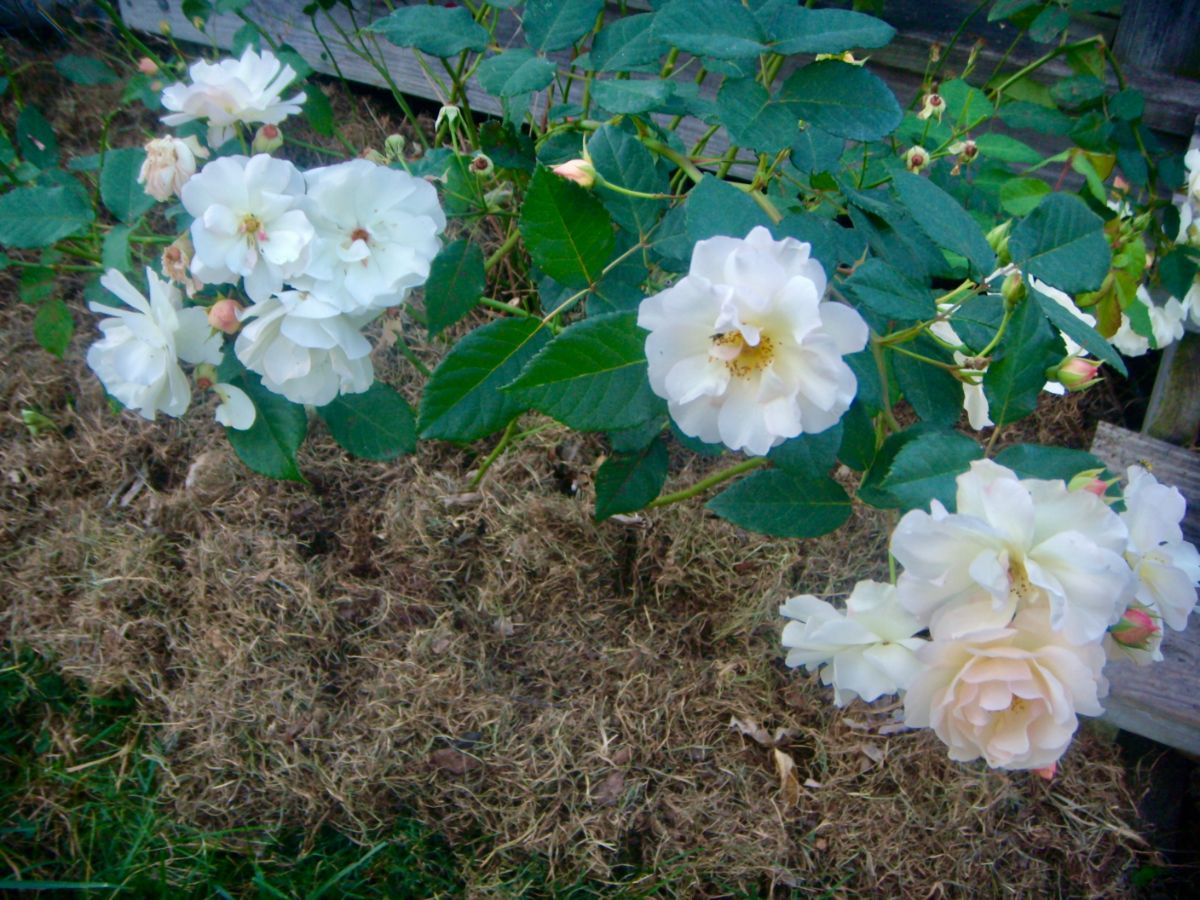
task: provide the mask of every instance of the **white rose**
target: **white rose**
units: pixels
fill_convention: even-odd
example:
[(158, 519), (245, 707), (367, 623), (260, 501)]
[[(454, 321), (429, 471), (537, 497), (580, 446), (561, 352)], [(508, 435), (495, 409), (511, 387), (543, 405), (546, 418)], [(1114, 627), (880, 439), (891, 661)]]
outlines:
[(245, 323), (235, 342), (235, 354), (246, 367), (260, 375), (264, 386), (296, 403), (323, 406), (342, 393), (357, 393), (367, 390), (373, 382), (373, 367), (369, 357), (371, 346), (358, 330), (378, 314), (351, 316), (338, 308), (301, 291), (287, 291), (243, 311), (242, 318)]
[(301, 207), (304, 195), (304, 176), (289, 162), (261, 154), (250, 158), (239, 156), (221, 158), (209, 163), (184, 186), (180, 196), (187, 211), (194, 217), (190, 232), (194, 249), (191, 271), (205, 283), (230, 283), (243, 276), (245, 291), (254, 302), (262, 302), (281, 289), (285, 280), (302, 272), (307, 264), (315, 229)]
[(811, 671), (820, 671), (822, 683), (833, 686), (836, 705), (843, 707), (857, 696), (867, 701), (903, 690), (922, 666), (913, 651), (926, 642), (913, 636), (922, 626), (896, 602), (894, 586), (870, 581), (859, 581), (847, 601), (845, 614), (828, 603), (810, 595), (792, 597), (779, 607), (780, 614), (791, 619), (783, 629), (782, 643), (788, 650), (786, 662), (790, 667), (804, 666)]
[(933, 640), (917, 652), (925, 666), (910, 683), (905, 698), (905, 723), (912, 727), (930, 727), (949, 748), (950, 759), (967, 762), (983, 756), (989, 766), (1012, 770), (1049, 768), (1066, 750), (1078, 725), (1077, 714), (1100, 715), (1104, 711), (1099, 701), (1107, 686), (1102, 675), (1105, 654), (1097, 641), (1082, 647), (1068, 644), (1050, 626), (1044, 610), (1024, 610), (1009, 627), (987, 631), (959, 640)]
[(193, 135), (182, 139), (171, 136), (150, 140), (145, 146), (147, 156), (139, 171), (138, 182), (144, 186), (145, 192), (159, 201), (163, 202), (178, 194), (182, 187), (196, 172), (197, 160), (208, 157), (209, 152), (201, 146)]
[(1193, 148), (1187, 151), (1184, 158), (1186, 173), (1185, 191), (1190, 202), (1200, 208), (1200, 149)]
[(439, 237), (447, 224), (433, 185), (407, 174), (360, 159), (306, 172), (307, 192), (305, 207), (317, 234), (305, 275), (296, 285), (350, 313), (399, 305), (411, 289), (424, 284), (441, 245)]
[(842, 356), (862, 350), (868, 339), (868, 327), (856, 311), (841, 303), (823, 301), (827, 278), (819, 263), (810, 257), (810, 246), (789, 238), (776, 242), (765, 228), (757, 227), (744, 239), (716, 237), (696, 243), (688, 274), (667, 290), (641, 301), (637, 324), (650, 332), (645, 343), (653, 391), (668, 401), (669, 413), (685, 434), (759, 456), (799, 433), (819, 433), (834, 425), (847, 410), (857, 390), (856, 378)]
[[(1144, 305), (1150, 320), (1155, 349), (1162, 349), (1183, 336), (1184, 329), (1183, 321), (1188, 312), (1177, 298), (1171, 297), (1162, 305), (1155, 304), (1145, 286), (1138, 286), (1135, 301)], [(1151, 348), (1150, 339), (1136, 332), (1128, 315), (1122, 311), (1121, 326), (1109, 341), (1125, 356), (1142, 356)]]
[(88, 304), (92, 311), (110, 316), (98, 324), (104, 338), (90, 346), (86, 362), (112, 396), (147, 419), (154, 420), (158, 411), (177, 417), (185, 412), (190, 402), (191, 388), (179, 364), (179, 358), (189, 363), (219, 363), (221, 358), (221, 338), (209, 329), (204, 309), (183, 307), (180, 291), (170, 283), (162, 280), (150, 269), (146, 270), (149, 293), (149, 302), (117, 269), (110, 269), (101, 279), (101, 284), (131, 308), (118, 308), (96, 303)]
[(248, 47), (239, 60), (227, 59), (214, 64), (199, 60), (188, 69), (192, 84), (176, 83), (163, 90), (162, 105), (172, 113), (161, 118), (164, 124), (178, 125), (198, 119), (207, 120), (209, 127), (208, 143), (215, 149), (232, 137), (234, 123), (267, 123), (277, 125), (289, 115), (299, 112), (305, 96), (300, 93), (287, 100), (280, 99), (281, 92), (296, 78), (296, 72), (266, 49), (259, 53)]
[(237, 430), (247, 430), (252, 426), (256, 418), (256, 410), (248, 395), (238, 387), (227, 383), (218, 383), (213, 385), (212, 389), (217, 395), (220, 401), (213, 416), (218, 423)]
[(935, 639), (956, 639), (976, 631), (1007, 626), (1018, 609), (1033, 606), (1048, 607), (1052, 628), (1062, 631), (1069, 642), (1082, 644), (1098, 640), (1124, 609), (1133, 592), (1133, 575), (1123, 557), (1127, 539), (1127, 528), (1099, 497), (1088, 491), (1069, 491), (1062, 481), (1020, 480), (1011, 470), (983, 459), (957, 478), (957, 513), (951, 514), (935, 499), (929, 513), (914, 509), (901, 519), (892, 537), (891, 552), (905, 568), (898, 581), (900, 602), (930, 628)]

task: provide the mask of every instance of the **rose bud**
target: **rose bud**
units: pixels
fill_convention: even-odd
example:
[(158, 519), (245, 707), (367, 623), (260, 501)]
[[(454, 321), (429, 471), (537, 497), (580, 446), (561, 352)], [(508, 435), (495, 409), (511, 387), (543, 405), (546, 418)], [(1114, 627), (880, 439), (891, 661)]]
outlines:
[(152, 76), (158, 73), (159, 69), (158, 65), (148, 57), (143, 57), (138, 60), (137, 67), (140, 72), (148, 76)]
[(1071, 391), (1081, 391), (1098, 382), (1097, 374), (1100, 367), (1099, 363), (1079, 357), (1073, 356), (1064, 360), (1053, 373), (1053, 380), (1057, 381)]
[(491, 158), (482, 153), (477, 153), (470, 162), (470, 169), (474, 175), (480, 178), (488, 178), (494, 174), (495, 168)]
[(554, 167), (552, 171), (559, 176), (574, 182), (584, 188), (589, 189), (596, 183), (596, 171), (590, 162), (583, 159), (574, 159)]
[(1128, 608), (1117, 623), (1109, 628), (1109, 634), (1118, 644), (1135, 649), (1148, 649), (1149, 643), (1161, 630), (1158, 623), (1147, 608), (1135, 605)]
[(218, 375), (215, 366), (209, 363), (201, 363), (194, 368), (194, 378), (197, 387), (202, 390), (207, 390), (213, 387), (217, 382)]
[(257, 130), (252, 143), (252, 152), (256, 154), (261, 153), (270, 153), (282, 146), (284, 142), (280, 129), (275, 124), (264, 124)]
[(229, 334), (235, 334), (241, 329), (241, 323), (238, 315), (243, 308), (241, 304), (230, 298), (223, 298), (218, 300), (208, 309), (207, 316), (210, 326), (216, 330)]

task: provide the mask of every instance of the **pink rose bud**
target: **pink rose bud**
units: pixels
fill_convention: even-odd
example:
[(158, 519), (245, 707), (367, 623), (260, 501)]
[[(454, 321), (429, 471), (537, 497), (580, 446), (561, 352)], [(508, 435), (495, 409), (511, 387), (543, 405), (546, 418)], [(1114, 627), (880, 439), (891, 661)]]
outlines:
[(143, 57), (138, 60), (137, 67), (140, 72), (148, 76), (152, 76), (158, 73), (159, 69), (157, 64), (148, 57)]
[(243, 308), (241, 304), (230, 298), (223, 298), (216, 301), (209, 309), (207, 315), (208, 321), (211, 327), (227, 334), (235, 334), (241, 329), (241, 323), (237, 315)]
[(1147, 649), (1150, 640), (1161, 631), (1156, 619), (1146, 608), (1139, 606), (1130, 606), (1117, 623), (1109, 628), (1109, 633), (1116, 642), (1124, 646), (1136, 649)]
[(275, 124), (264, 124), (257, 131), (252, 143), (252, 153), (270, 153), (282, 146), (284, 141), (281, 131)]
[(1069, 390), (1076, 391), (1085, 389), (1096, 382), (1100, 364), (1096, 362), (1079, 357), (1070, 357), (1059, 366), (1055, 375), (1055, 379)]
[(555, 174), (574, 182), (582, 187), (589, 189), (595, 184), (597, 172), (591, 164), (583, 159), (574, 159), (556, 166), (552, 170)]
[(1053, 779), (1057, 770), (1057, 762), (1056, 762), (1044, 767), (1031, 770), (1039, 776), (1048, 781)]

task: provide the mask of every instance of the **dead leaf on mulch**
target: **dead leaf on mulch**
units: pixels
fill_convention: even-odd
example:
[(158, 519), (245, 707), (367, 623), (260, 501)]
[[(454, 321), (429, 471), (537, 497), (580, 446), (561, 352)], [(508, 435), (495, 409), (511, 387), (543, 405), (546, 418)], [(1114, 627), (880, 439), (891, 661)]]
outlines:
[(441, 770), (456, 775), (462, 775), (481, 766), (480, 761), (471, 756), (453, 748), (440, 748), (430, 753), (430, 761), (432, 765)]

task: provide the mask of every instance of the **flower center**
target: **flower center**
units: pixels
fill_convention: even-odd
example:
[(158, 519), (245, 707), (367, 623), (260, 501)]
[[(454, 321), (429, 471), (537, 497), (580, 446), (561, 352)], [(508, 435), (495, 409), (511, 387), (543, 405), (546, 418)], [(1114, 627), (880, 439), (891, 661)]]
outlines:
[(359, 227), (351, 231), (350, 238), (351, 242), (359, 240), (369, 243), (370, 239), (370, 233), (365, 228)]
[(759, 343), (753, 346), (748, 344), (740, 331), (734, 330), (712, 336), (713, 356), (723, 361), (731, 374), (736, 377), (746, 378), (760, 371), (770, 365), (774, 357), (773, 341), (764, 334), (760, 335)]
[(1012, 558), (1009, 567), (1010, 593), (1020, 601), (1029, 602), (1036, 599), (1037, 590), (1030, 580), (1022, 560), (1018, 558)]
[(252, 213), (248, 213), (243, 216), (239, 230), (247, 239), (250, 243), (267, 242), (268, 236), (263, 227), (263, 223), (257, 216)]

